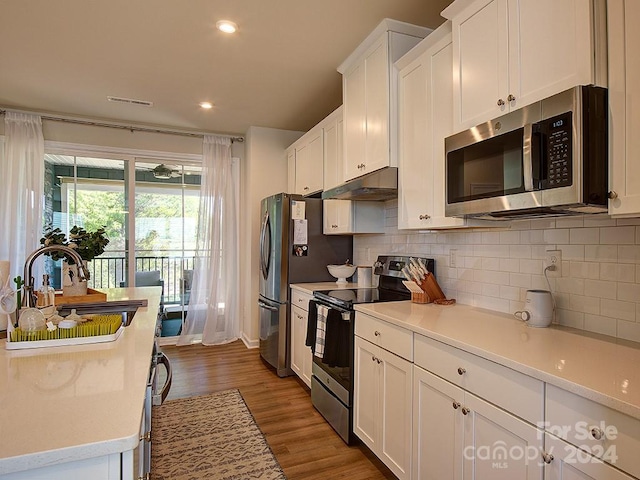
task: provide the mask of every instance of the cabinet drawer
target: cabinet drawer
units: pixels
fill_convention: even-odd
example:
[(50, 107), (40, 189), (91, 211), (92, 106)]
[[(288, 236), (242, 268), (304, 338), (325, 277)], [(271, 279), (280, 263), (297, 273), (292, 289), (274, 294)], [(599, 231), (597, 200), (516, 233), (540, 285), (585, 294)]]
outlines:
[(355, 334), (393, 353), (410, 361), (413, 361), (413, 333), (408, 330), (368, 315), (358, 312), (356, 315)]
[(546, 394), (546, 418), (545, 429), (551, 433), (611, 464), (635, 476), (640, 478), (640, 420), (628, 416), (615, 410), (551, 385), (547, 385)]
[(421, 335), (415, 335), (415, 364), (481, 397), (534, 424), (543, 421), (544, 384), (540, 381), (509, 368)]
[(306, 311), (308, 311), (309, 302), (312, 298), (312, 295), (295, 289), (291, 289), (291, 305), (301, 308)]

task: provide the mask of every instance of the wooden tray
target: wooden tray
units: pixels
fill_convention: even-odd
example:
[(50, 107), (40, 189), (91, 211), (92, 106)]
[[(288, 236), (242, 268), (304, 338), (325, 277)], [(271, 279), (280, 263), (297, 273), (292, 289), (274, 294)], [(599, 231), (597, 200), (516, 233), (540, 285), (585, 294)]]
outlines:
[(88, 287), (86, 295), (72, 296), (63, 296), (61, 292), (56, 292), (55, 298), (55, 302), (56, 306), (65, 304), (86, 303), (90, 303), (105, 302), (107, 299), (107, 294), (102, 292), (89, 288)]

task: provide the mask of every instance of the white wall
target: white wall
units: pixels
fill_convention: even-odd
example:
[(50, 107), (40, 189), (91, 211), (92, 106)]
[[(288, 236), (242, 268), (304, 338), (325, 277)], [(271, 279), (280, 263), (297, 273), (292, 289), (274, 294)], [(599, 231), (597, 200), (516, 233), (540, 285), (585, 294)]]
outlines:
[(259, 321), (257, 303), (258, 295), (259, 251), (259, 235), (261, 219), (260, 204), (263, 197), (286, 191), (288, 168), (285, 149), (297, 140), (304, 132), (282, 130), (260, 127), (250, 127), (245, 136), (245, 160), (242, 165), (241, 179), (241, 265), (241, 287), (243, 292), (241, 296), (241, 328), (244, 342), (249, 346), (258, 346)]
[[(455, 298), (458, 302), (507, 313), (512, 313), (523, 308), (525, 291), (530, 288), (549, 289), (543, 274), (543, 262), (547, 250), (558, 249), (562, 251), (562, 277), (549, 279), (557, 304), (556, 322), (564, 325), (629, 340), (640, 341), (640, 219), (612, 219), (605, 215), (512, 221), (510, 228), (421, 233), (397, 230), (397, 200), (386, 203), (386, 235), (356, 236), (354, 240), (354, 255), (356, 264), (372, 264), (377, 255), (394, 253), (425, 256), (435, 259), (436, 278), (448, 298)], [(449, 266), (451, 249), (457, 250), (458, 258), (456, 268)]]

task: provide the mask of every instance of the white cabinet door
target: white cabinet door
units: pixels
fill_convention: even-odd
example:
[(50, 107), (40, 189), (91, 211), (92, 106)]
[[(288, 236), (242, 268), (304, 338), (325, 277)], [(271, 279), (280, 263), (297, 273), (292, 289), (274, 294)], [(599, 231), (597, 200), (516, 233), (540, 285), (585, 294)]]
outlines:
[(487, 0), (480, 2), (476, 2), (452, 20), (453, 24), (454, 66), (454, 126), (457, 130), (476, 125), (483, 121), (497, 117), (506, 111), (508, 90), (508, 31), (507, 0)]
[(381, 433), (380, 452), (382, 461), (390, 468), (399, 479), (409, 479), (411, 475), (412, 443), (412, 385), (413, 371), (411, 363), (381, 348), (379, 354), (381, 372), (380, 391), (380, 409)]
[(575, 86), (593, 83), (594, 73), (592, 29), (593, 21), (592, 4), (591, 0), (537, 0), (533, 2), (522, 0), (509, 0), (508, 8), (509, 18), (509, 93), (516, 98), (511, 103), (511, 108), (519, 108)]
[(287, 149), (286, 154), (287, 158), (288, 178), (288, 185), (287, 192), (292, 193), (290, 192), (296, 193), (296, 176), (295, 153), (295, 148), (291, 147), (291, 148)]
[(544, 458), (545, 464), (545, 480), (631, 480), (634, 478), (609, 465), (605, 464), (600, 460), (552, 435), (545, 433), (545, 454)]
[(412, 364), (405, 360), (357, 336), (355, 340), (354, 413), (354, 432), (393, 472), (400, 480), (409, 479), (411, 475), (412, 415)]
[(365, 57), (365, 85), (366, 107), (366, 126), (365, 156), (362, 162), (363, 167), (359, 170), (359, 174), (365, 174), (389, 165), (390, 159), (389, 141), (390, 91), (389, 77), (390, 73), (389, 52), (388, 53), (389, 34), (384, 34)]
[(637, 51), (637, 47), (640, 43), (640, 2), (632, 0), (609, 0), (607, 3), (609, 63), (609, 87), (610, 119), (609, 124), (610, 142), (611, 190), (615, 198), (609, 202), (609, 213), (613, 215), (636, 216), (640, 213), (640, 162), (636, 159), (640, 148), (640, 115), (638, 105), (640, 94), (640, 56)]
[(362, 175), (361, 168), (362, 161), (365, 157), (366, 127), (366, 104), (365, 81), (365, 63), (363, 59), (344, 74), (343, 81), (343, 87), (344, 143), (343, 147), (344, 155), (344, 179), (348, 180)]
[(452, 133), (453, 115), (452, 55), (451, 26), (446, 23), (424, 40), (421, 45), (427, 45), (424, 52), (417, 58), (401, 68), (398, 75), (399, 90), (398, 161), (399, 170), (398, 225), (399, 229), (424, 229), (455, 228), (467, 226), (464, 219), (445, 217), (445, 162), (444, 139)]
[(323, 132), (322, 128), (314, 128), (302, 137), (302, 140), (296, 144), (295, 153), (295, 164), (296, 184), (295, 193), (306, 196), (323, 190)]
[(460, 413), (464, 396), (463, 390), (419, 367), (414, 365), (413, 413), (413, 478), (423, 480), (439, 480), (443, 479), (462, 480), (462, 423), (463, 417)]
[(380, 423), (379, 412), (380, 367), (378, 361), (380, 348), (356, 336), (354, 348), (354, 395), (353, 426), (354, 432), (374, 453), (378, 452)]
[(458, 131), (495, 118), (508, 111), (522, 107), (577, 85), (593, 83), (596, 79), (594, 9), (592, 0), (542, 0), (534, 2), (519, 0), (478, 0), (453, 15), (454, 74), (454, 130)]
[(543, 449), (543, 432), (532, 425), (491, 404), (466, 391), (462, 411), (464, 418), (463, 479), (468, 480), (543, 480), (543, 465), (541, 461)]
[(323, 233), (327, 235), (334, 234), (350, 234), (385, 233), (385, 211), (383, 202), (369, 201), (356, 201), (328, 199), (323, 201)]
[(327, 199), (323, 201), (323, 217), (324, 222), (323, 227), (323, 233), (327, 235), (332, 234), (340, 234), (353, 233), (352, 220), (352, 201), (346, 200)]
[(342, 184), (344, 176), (343, 169), (343, 120), (342, 107), (339, 107), (336, 111), (331, 114), (329, 119), (324, 126), (324, 191)]
[(291, 367), (295, 374), (305, 382), (310, 389), (311, 385), (311, 370), (312, 354), (310, 348), (305, 345), (307, 324), (308, 312), (297, 306), (291, 306)]

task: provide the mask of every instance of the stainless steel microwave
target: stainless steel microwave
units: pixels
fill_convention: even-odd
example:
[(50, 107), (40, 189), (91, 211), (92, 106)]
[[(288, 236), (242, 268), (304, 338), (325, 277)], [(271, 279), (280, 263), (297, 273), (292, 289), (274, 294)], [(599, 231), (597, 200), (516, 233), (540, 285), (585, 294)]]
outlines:
[(606, 212), (608, 203), (608, 102), (606, 88), (591, 86), (578, 86), (449, 137), (445, 139), (446, 160), (446, 197), (445, 212), (447, 216), (511, 218)]

